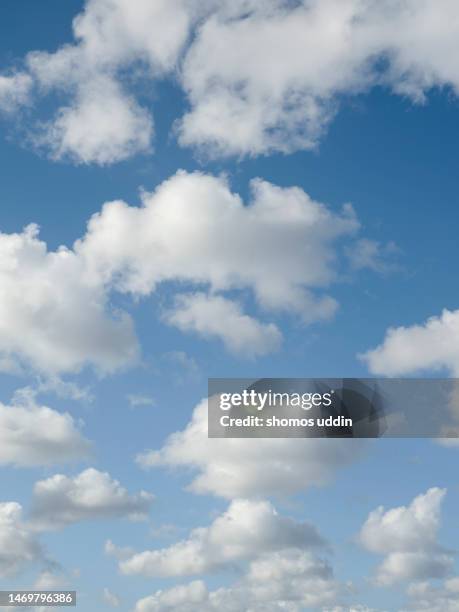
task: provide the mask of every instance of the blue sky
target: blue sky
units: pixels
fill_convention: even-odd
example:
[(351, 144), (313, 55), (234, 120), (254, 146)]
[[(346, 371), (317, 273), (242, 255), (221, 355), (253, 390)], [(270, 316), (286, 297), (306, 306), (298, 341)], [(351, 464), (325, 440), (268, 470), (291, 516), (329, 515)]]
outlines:
[[(166, 16), (148, 13), (152, 33), (146, 35), (137, 21), (139, 46), (158, 36), (158, 47), (133, 59), (128, 42), (112, 27), (111, 13), (134, 17), (145, 9), (119, 1), (86, 3), (87, 24), (98, 10), (108, 33), (101, 51), (85, 45), (100, 43), (97, 27), (75, 44), (71, 21), (85, 6), (85, 2), (3, 2), (0, 7), (0, 72), (18, 92), (18, 76), (33, 80), (22, 101), (8, 98), (0, 80), (1, 237), (7, 246), (7, 237), (36, 222), (49, 253), (83, 239), (76, 265), (104, 276), (98, 260), (115, 269), (110, 279), (79, 282), (72, 269), (54, 276), (38, 252), (30, 252), (12, 273), (5, 266), (0, 353), (11, 364), (0, 375), (0, 401), (14, 422), (22, 405), (44, 430), (42, 406), (50, 407), (56, 420), (69, 413), (67, 439), (50, 432), (60, 452), (39, 451), (27, 461), (35, 446), (42, 449), (44, 435), (23, 423), (18, 444), (0, 454), (2, 502), (20, 503), (23, 517), (0, 529), (0, 543), (14, 531), (24, 537), (24, 549), (0, 566), (0, 588), (33, 587), (41, 575), (78, 590), (80, 609), (89, 612), (117, 607), (121, 610), (212, 610), (211, 598), (168, 607), (157, 592), (203, 578), (210, 592), (225, 586), (240, 610), (279, 610), (283, 598), (249, 602), (248, 564), (273, 561), (268, 554), (294, 554), (286, 548), (252, 550), (245, 556), (208, 562), (207, 569), (190, 573), (122, 570), (137, 552), (167, 548), (189, 538), (190, 530), (211, 525), (236, 499), (248, 497), (248, 504), (273, 503), (280, 516), (311, 523), (329, 544), (329, 550), (294, 550), (295, 555), (325, 556), (334, 573), (320, 588), (331, 593), (328, 600), (289, 600), (290, 610), (438, 610), (458, 610), (459, 602), (455, 591), (458, 499), (457, 450), (426, 440), (383, 440), (341, 450), (342, 460), (324, 447), (304, 454), (268, 447), (254, 452), (259, 465), (290, 461), (291, 472), (305, 472), (304, 480), (294, 476), (288, 494), (280, 495), (276, 481), (250, 496), (238, 484), (227, 495), (208, 473), (213, 466), (229, 468), (220, 455), (196, 462), (192, 443), (182, 435), (179, 445), (187, 459), (179, 460), (167, 450), (170, 434), (186, 431), (195, 408), (206, 394), (208, 377), (315, 377), (387, 375), (455, 375), (459, 371), (458, 290), (451, 270), (458, 258), (457, 143), (459, 79), (449, 67), (455, 39), (453, 2), (437, 3), (449, 16), (426, 42), (420, 24), (429, 22), (430, 13), (405, 15), (402, 2), (392, 3), (409, 32), (419, 56), (415, 61), (394, 34), (387, 35), (389, 16), (369, 2), (361, 20), (380, 27), (382, 57), (388, 44), (404, 69), (401, 76), (378, 67), (369, 76), (350, 53), (348, 70), (332, 58), (323, 68), (323, 80), (342, 69), (344, 85), (310, 77), (306, 46), (304, 64), (297, 63), (298, 98), (291, 102), (302, 123), (313, 120), (302, 113), (310, 96), (334, 114), (323, 125), (314, 147), (295, 141), (295, 131), (289, 128), (290, 105), (280, 106), (278, 123), (235, 144), (230, 123), (215, 127), (195, 123), (188, 133), (178, 123), (194, 104), (198, 110), (209, 101), (200, 89), (198, 70), (210, 72), (222, 57), (191, 66), (205, 37), (196, 22), (212, 28), (214, 12), (225, 26), (245, 19), (254, 39), (264, 19), (277, 28), (286, 16), (305, 28), (317, 3), (270, 2), (265, 9), (250, 2), (231, 18), (209, 1), (209, 14), (191, 15), (188, 33), (172, 60), (162, 60), (160, 17), (173, 29), (184, 10), (199, 12), (194, 3), (156, 4)], [(251, 208), (250, 181), (257, 177), (268, 183), (267, 202), (282, 188), (269, 236), (279, 233), (278, 262), (286, 261), (286, 273), (271, 271), (281, 290), (275, 308), (263, 292), (270, 246), (255, 233), (251, 248), (229, 227), (230, 257), (219, 262), (220, 287), (201, 259), (190, 260), (203, 244), (224, 242), (217, 216), (189, 251), (183, 245), (206, 197), (224, 207), (232, 192), (245, 202), (240, 218), (264, 230), (243, 213)], [(219, 177), (217, 183), (195, 184), (208, 195), (186, 199), (194, 184), (173, 182), (183, 202), (183, 233), (173, 236), (181, 221), (166, 218), (174, 199), (145, 196), (145, 207), (161, 207), (166, 226), (153, 228), (149, 250), (138, 250), (147, 218), (128, 226), (145, 192), (150, 194), (179, 170)], [(52, 512), (52, 505), (70, 504), (63, 486), (56, 487), (62, 501), (42, 499), (34, 484), (61, 474), (71, 489), (79, 473), (91, 468), (109, 474), (107, 500), (68, 509), (70, 520)], [(134, 327), (122, 337), (141, 348), (138, 360), (123, 359), (115, 340), (121, 328), (114, 326), (102, 358), (92, 353), (90, 340), (81, 347), (67, 326), (90, 299), (101, 309), (94, 321), (75, 326), (76, 334), (96, 334), (96, 328), (126, 312)], [(115, 123), (100, 136), (105, 92), (98, 87), (106, 78), (120, 85), (142, 110), (144, 123), (113, 153), (113, 142), (124, 127)], [(306, 211), (312, 200), (326, 206), (329, 226), (341, 224), (342, 206), (351, 202), (360, 226), (326, 242), (327, 230), (318, 224), (309, 234), (305, 218), (283, 230), (283, 206), (294, 186)], [(387, 547), (377, 542), (367, 517), (380, 506), (406, 509), (399, 528), (427, 533), (414, 543), (387, 531)], [(102, 108), (93, 127), (83, 119), (76, 129), (86, 137), (64, 146), (66, 133), (52, 130), (63, 108), (84, 106), (87, 97)], [(406, 576), (395, 570), (383, 586), (373, 584), (385, 557), (408, 554), (445, 556), (438, 563)], [(113, 199), (125, 202), (114, 248), (100, 231), (88, 247), (87, 222)], [(46, 56), (33, 65), (26, 54), (37, 50), (59, 55), (66, 44), (74, 45), (77, 67), (58, 77)], [(329, 316), (294, 294), (301, 282), (316, 300), (328, 294), (340, 306)], [(302, 232), (316, 247), (318, 265), (331, 269), (314, 282), (303, 281), (317, 263), (304, 257)], [(250, 83), (246, 100), (256, 117), (258, 76), (241, 69), (240, 77)], [(409, 504), (434, 487), (434, 494), (420, 499), (434, 519), (425, 526)], [(160, 450), (159, 466), (144, 470), (135, 457), (149, 449)], [(146, 291), (120, 289), (119, 278), (134, 283), (130, 267), (138, 266)], [(182, 307), (176, 296), (204, 295), (206, 322), (195, 303)], [(240, 316), (225, 323), (216, 311), (213, 329), (205, 326), (217, 304), (231, 318), (236, 303)], [(150, 147), (141, 147), (147, 113), (155, 119)], [(101, 486), (93, 472), (78, 494), (96, 495)], [(235, 448), (234, 469), (242, 473), (250, 448)], [(321, 3), (337, 21), (348, 19), (332, 0)], [(202, 492), (186, 490), (197, 474), (209, 476)], [(83, 438), (91, 441), (91, 453), (67, 451), (70, 442), (78, 445)], [(239, 256), (258, 262), (247, 281)], [(48, 283), (56, 286), (56, 303), (39, 292)], [(132, 552), (106, 554), (107, 540)], [(236, 351), (225, 334), (230, 326), (241, 341)], [(64, 344), (73, 342), (70, 366), (64, 366)], [(38, 525), (41, 520), (64, 521), (58, 530)], [(20, 305), (23, 291), (30, 296), (24, 319)], [(137, 495), (142, 490), (155, 495), (145, 506)], [(145, 515), (141, 521), (129, 521), (132, 507)], [(45, 141), (38, 142), (37, 131), (47, 120)], [(406, 593), (423, 582), (424, 597)], [(372, 249), (368, 259), (361, 254), (362, 238)], [(278, 129), (283, 133), (281, 145), (269, 141)], [(144, 405), (130, 406), (129, 396), (144, 398)], [(126, 490), (113, 495), (113, 478)], [(348, 1), (349, 11), (359, 13), (358, 2)], [(154, 245), (160, 240), (172, 263)], [(158, 257), (159, 271), (146, 266)], [(128, 262), (116, 263), (125, 248)], [(34, 295), (45, 301), (35, 310)], [(112, 53), (114, 58), (108, 68), (103, 61)], [(386, 330), (398, 327), (394, 340)], [(200, 555), (212, 555), (203, 543)], [(150, 595), (155, 601), (135, 604)], [(46, 552), (34, 551), (38, 541)]]

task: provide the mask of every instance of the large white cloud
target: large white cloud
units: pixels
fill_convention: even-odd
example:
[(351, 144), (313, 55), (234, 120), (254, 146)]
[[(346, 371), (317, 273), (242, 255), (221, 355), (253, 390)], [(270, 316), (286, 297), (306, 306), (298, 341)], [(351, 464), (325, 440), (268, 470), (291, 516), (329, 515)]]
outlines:
[(62, 414), (50, 408), (30, 402), (24, 405), (16, 404), (9, 406), (0, 403), (0, 465), (31, 466), (47, 465), (83, 459), (88, 457), (90, 450), (90, 444), (81, 434), (77, 425), (72, 417), (67, 413)]
[(183, 84), (191, 103), (191, 111), (182, 121), (180, 135), (182, 143), (202, 146), (222, 154), (256, 154), (279, 150), (286, 152), (314, 147), (335, 111), (341, 96), (365, 91), (378, 84), (385, 84), (395, 91), (419, 101), (431, 87), (448, 85), (459, 91), (459, 63), (449, 59), (458, 55), (458, 4), (453, 0), (441, 0), (435, 4), (421, 0), (316, 0), (291, 3), (279, 0), (271, 3), (259, 3), (236, 18), (221, 11), (203, 24), (184, 61)]
[(100, 213), (91, 218), (85, 238), (76, 244), (75, 250), (85, 261), (94, 282), (114, 282), (117, 290), (148, 295), (160, 281), (172, 280), (209, 284), (214, 291), (237, 289), (252, 289), (258, 301), (265, 309), (297, 311), (307, 322), (332, 316), (337, 304), (330, 296), (315, 295), (311, 290), (325, 287), (338, 277), (336, 243), (341, 239), (353, 237), (360, 227), (352, 207), (347, 205), (337, 214), (313, 200), (300, 188), (282, 188), (258, 179), (251, 182), (252, 201), (246, 206), (237, 194), (232, 193), (225, 179), (197, 173), (188, 173), (181, 171), (160, 185), (153, 194), (143, 194), (143, 206), (137, 209), (119, 201), (106, 204)]
[(24, 568), (29, 564), (43, 559), (43, 550), (33, 534), (25, 525), (22, 516), (22, 507), (17, 502), (5, 502), (0, 504), (0, 576), (3, 577), (12, 575)]
[(28, 366), (49, 376), (78, 370), (89, 364), (103, 373), (134, 363), (139, 352), (131, 318), (112, 306), (112, 297), (115, 292), (128, 293), (136, 297), (151, 295), (160, 283), (174, 283), (174, 289), (199, 287), (198, 294), (179, 297), (166, 318), (183, 329), (192, 329), (206, 336), (220, 337), (231, 350), (254, 355), (266, 353), (280, 346), (280, 333), (272, 322), (262, 322), (244, 312), (239, 302), (232, 301), (236, 291), (243, 297), (250, 291), (261, 316), (269, 310), (270, 317), (282, 312), (292, 313), (305, 324), (330, 318), (337, 309), (337, 302), (327, 291), (349, 268), (344, 252), (356, 243), (359, 223), (351, 206), (335, 211), (312, 199), (300, 188), (282, 188), (258, 179), (251, 182), (251, 201), (247, 204), (230, 189), (226, 180), (208, 175), (181, 171), (163, 183), (152, 193), (143, 193), (141, 207), (130, 206), (122, 201), (109, 202), (90, 219), (86, 233), (71, 248), (61, 247), (51, 252), (39, 238), (36, 226), (32, 225), (19, 234), (0, 234), (0, 369), (7, 370)]
[[(341, 99), (381, 85), (421, 103), (432, 87), (449, 87), (455, 94), (459, 90), (458, 39), (458, 9), (456, 0), (316, 0), (255, 2), (251, 0), (175, 0), (169, 1), (87, 0), (84, 9), (73, 22), (74, 41), (53, 53), (31, 52), (24, 60), (24, 72), (4, 75), (0, 85), (0, 101), (6, 109), (29, 102), (32, 78), (37, 94), (58, 91), (65, 94), (69, 102), (58, 110), (53, 120), (45, 125), (47, 142), (54, 157), (69, 156), (78, 162), (108, 164), (150, 149), (152, 118), (128, 93), (140, 79), (151, 87), (158, 79), (169, 78), (179, 82), (189, 101), (189, 110), (177, 123), (179, 138), (183, 144), (202, 147), (206, 153), (253, 155), (278, 150), (286, 152), (314, 147), (338, 108)], [(108, 83), (106, 98), (96, 94), (101, 82)], [(113, 123), (103, 116), (104, 107)]]
[(280, 438), (250, 439), (236, 438), (218, 439), (208, 438), (207, 409), (207, 399), (195, 408), (192, 419), (185, 429), (171, 435), (160, 451), (147, 451), (136, 458), (143, 467), (170, 466), (181, 466), (194, 469), (197, 473), (189, 488), (196, 493), (211, 493), (230, 499), (238, 497), (253, 498), (267, 496), (285, 496), (329, 481), (337, 470), (355, 461), (361, 454), (365, 442), (355, 439), (286, 439)]
[(131, 495), (117, 480), (113, 480), (108, 473), (101, 472), (93, 468), (89, 468), (72, 478), (61, 474), (57, 474), (45, 480), (39, 481), (34, 486), (30, 518), (31, 524), (35, 529), (44, 530), (60, 528), (73, 523), (88, 520), (119, 518), (128, 518), (132, 520), (141, 520), (147, 517), (153, 499), (152, 495), (144, 491)]
[(387, 510), (381, 507), (372, 512), (361, 529), (360, 540), (363, 546), (372, 552), (386, 555), (376, 574), (376, 580), (379, 584), (386, 585), (401, 581), (425, 580), (431, 578), (442, 578), (451, 571), (454, 561), (453, 555), (441, 547), (437, 541), (437, 533), (439, 528), (441, 504), (446, 491), (438, 488), (431, 488), (427, 492), (416, 497), (409, 506), (403, 506)]
[(233, 500), (225, 513), (219, 516), (209, 527), (196, 529), (191, 532), (189, 538), (164, 549), (150, 550), (138, 553), (120, 562), (120, 570), (126, 574), (139, 574), (147, 576), (178, 576), (202, 574), (232, 566), (236, 562), (253, 559), (266, 552), (295, 548), (302, 549), (320, 546), (324, 546), (324, 542), (310, 523), (298, 523), (291, 519), (280, 516), (270, 503), (265, 501)]
[(90, 81), (80, 86), (71, 106), (61, 108), (56, 116), (52, 121), (41, 124), (32, 139), (38, 147), (48, 149), (53, 159), (69, 158), (84, 163), (110, 164), (127, 158), (138, 152), (149, 151), (153, 130), (152, 122), (147, 112), (138, 105), (136, 101), (121, 90), (117, 82), (111, 78), (104, 76)]
[(199, 580), (155, 593), (138, 601), (133, 612), (165, 612), (173, 610), (177, 612), (239, 612), (244, 609), (253, 612), (300, 612), (306, 609), (323, 609), (323, 605), (330, 605), (340, 600), (345, 589), (334, 580), (331, 568), (324, 562), (313, 557), (310, 553), (297, 550), (290, 550), (281, 552), (268, 553), (251, 562), (246, 575), (232, 586), (209, 591), (203, 581)]
[(63, 247), (54, 252), (47, 251), (46, 244), (39, 239), (36, 226), (30, 226), (20, 234), (0, 234), (0, 357), (8, 358), (7, 365), (20, 365), (24, 363), (41, 372), (52, 373), (77, 370), (88, 363), (103, 371), (111, 371), (134, 359), (137, 354), (137, 345), (130, 318), (126, 315), (112, 315), (108, 312), (106, 294), (103, 286), (90, 285), (86, 281), (81, 259), (72, 251)]
[(371, 373), (390, 376), (407, 375), (427, 370), (438, 370), (445, 369), (455, 376), (459, 376), (459, 311), (450, 311), (445, 309), (439, 317), (435, 316), (428, 319), (424, 324), (407, 327), (389, 328), (382, 344), (360, 356), (368, 365)]

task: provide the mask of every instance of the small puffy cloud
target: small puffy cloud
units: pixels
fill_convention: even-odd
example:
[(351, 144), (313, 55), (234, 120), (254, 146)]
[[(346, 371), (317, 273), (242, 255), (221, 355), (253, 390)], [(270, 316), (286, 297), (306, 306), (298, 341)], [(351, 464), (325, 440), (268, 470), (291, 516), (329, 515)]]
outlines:
[(253, 357), (272, 352), (278, 349), (282, 340), (282, 336), (278, 328), (273, 323), (263, 324), (252, 317), (243, 313), (240, 304), (220, 296), (209, 296), (203, 293), (178, 295), (173, 309), (166, 312), (164, 318), (166, 322), (177, 327), (183, 331), (192, 331), (206, 338), (217, 338), (221, 340), (230, 352), (247, 357)]
[(42, 560), (43, 556), (41, 547), (35, 536), (25, 525), (22, 518), (22, 508), (19, 503), (11, 502), (0, 503), (0, 577), (6, 577), (12, 575), (24, 568), (29, 564), (35, 562)]
[(194, 469), (198, 472), (189, 489), (197, 493), (210, 493), (227, 498), (245, 497), (282, 496), (304, 490), (315, 485), (322, 485), (330, 480), (337, 470), (357, 460), (363, 449), (364, 441), (355, 439), (284, 439), (280, 438), (250, 439), (237, 438), (213, 439), (208, 437), (207, 416), (207, 400), (203, 400), (195, 409), (191, 420), (184, 430), (172, 434), (160, 451), (148, 451), (138, 456), (137, 461), (145, 468), (160, 466), (180, 466)]
[(48, 407), (38, 405), (33, 402), (29, 402), (23, 405), (17, 403), (10, 406), (0, 404), (0, 465), (11, 465), (25, 467), (48, 465), (83, 459), (89, 456), (91, 445), (81, 434), (77, 425), (72, 417), (67, 413), (62, 414)]
[(131, 319), (124, 313), (110, 312), (104, 287), (87, 283), (81, 259), (72, 251), (63, 247), (54, 252), (47, 251), (46, 244), (39, 239), (37, 226), (31, 225), (20, 234), (0, 234), (0, 357), (18, 365), (25, 364), (40, 372), (51, 375), (61, 372), (78, 370), (88, 363), (103, 372), (110, 372), (134, 360), (139, 352)]
[(207, 528), (199, 528), (192, 531), (189, 538), (164, 549), (151, 550), (136, 554), (120, 563), (120, 570), (126, 574), (139, 574), (147, 576), (180, 576), (207, 573), (230, 566), (236, 562), (251, 559), (265, 552), (294, 548), (308, 548), (325, 545), (313, 526), (307, 523), (298, 523), (289, 518), (281, 517), (269, 502), (263, 501), (234, 500), (225, 513), (220, 516)]
[(33, 139), (36, 145), (41, 148), (45, 147), (53, 159), (62, 159), (69, 158), (77, 163), (105, 165), (114, 163), (130, 157), (137, 153), (149, 151), (153, 130), (152, 121), (146, 110), (140, 107), (135, 100), (124, 93), (113, 79), (105, 77), (81, 85), (72, 106), (61, 108), (53, 121), (41, 124)]
[(45, 480), (39, 481), (34, 485), (32, 507), (30, 515), (31, 523), (35, 529), (44, 530), (58, 529), (70, 524), (90, 520), (120, 518), (127, 518), (133, 520), (141, 520), (146, 518), (153, 500), (153, 496), (145, 491), (132, 495), (107, 473), (100, 472), (92, 467), (72, 478), (61, 474), (57, 474)]
[(439, 317), (435, 316), (430, 318), (423, 324), (407, 327), (389, 328), (382, 344), (360, 356), (367, 364), (370, 371), (376, 375), (397, 376), (404, 376), (427, 370), (441, 370), (445, 369), (454, 376), (459, 375), (459, 310), (451, 311), (445, 309)]
[(300, 612), (306, 609), (323, 609), (323, 606), (332, 604), (340, 599), (344, 589), (334, 580), (331, 568), (324, 562), (313, 557), (310, 553), (296, 550), (290, 550), (282, 552), (264, 554), (249, 564), (248, 572), (243, 578), (231, 586), (209, 591), (202, 580), (196, 581), (156, 593), (137, 602), (134, 612), (216, 612), (238, 612), (243, 609), (255, 612)]
[(382, 506), (371, 513), (362, 528), (360, 534), (360, 542), (368, 550), (375, 553), (386, 555), (376, 574), (376, 582), (382, 585), (386, 585), (401, 581), (425, 580), (429, 578), (442, 578), (451, 571), (454, 560), (451, 553), (441, 548), (437, 541), (437, 533), (439, 528), (441, 504), (446, 491), (438, 488), (433, 488), (415, 498), (410, 505), (386, 510)]

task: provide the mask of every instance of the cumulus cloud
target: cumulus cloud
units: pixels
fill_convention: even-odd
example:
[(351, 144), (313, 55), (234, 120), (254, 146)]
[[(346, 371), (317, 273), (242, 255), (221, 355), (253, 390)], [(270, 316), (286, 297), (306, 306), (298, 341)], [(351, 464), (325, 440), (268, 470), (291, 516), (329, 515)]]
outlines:
[[(171, 282), (176, 290), (182, 284), (199, 287), (199, 292), (181, 295), (166, 317), (170, 322), (208, 337), (220, 337), (233, 352), (257, 355), (274, 350), (282, 337), (276, 326), (247, 314), (233, 295), (252, 293), (261, 316), (289, 312), (306, 324), (331, 318), (339, 305), (327, 290), (345, 271), (343, 248), (353, 246), (360, 225), (350, 204), (336, 212), (311, 199), (300, 187), (282, 188), (258, 179), (251, 182), (251, 201), (246, 205), (223, 178), (181, 171), (163, 183), (152, 193), (142, 193), (142, 207), (130, 206), (122, 201), (109, 202), (90, 219), (86, 233), (70, 248), (62, 246), (50, 252), (33, 224), (19, 234), (0, 234), (0, 366), (6, 371), (27, 366), (49, 377), (68, 372), (75, 372), (90, 364), (103, 374), (134, 363), (140, 352), (131, 319), (127, 313), (113, 307), (113, 296), (119, 292), (138, 297), (151, 295), (160, 283)], [(226, 318), (224, 328), (218, 317)]]
[(221, 340), (230, 352), (247, 357), (253, 357), (272, 352), (278, 349), (282, 340), (281, 331), (273, 324), (263, 324), (243, 312), (239, 304), (220, 296), (209, 296), (203, 293), (178, 295), (173, 309), (165, 313), (164, 319), (168, 323), (177, 327), (183, 331), (193, 331), (207, 338), (217, 338)]
[(411, 599), (409, 609), (418, 612), (424, 611), (431, 612), (456, 612), (459, 608), (459, 578), (455, 577), (445, 580), (442, 584), (435, 586), (428, 581), (414, 583), (410, 585), (407, 591)]
[(303, 548), (323, 546), (323, 541), (313, 526), (307, 523), (298, 523), (289, 518), (281, 517), (268, 501), (233, 500), (225, 513), (220, 516), (208, 527), (193, 530), (188, 538), (167, 548), (138, 553), (120, 563), (120, 570), (126, 574), (139, 574), (152, 577), (159, 576), (180, 576), (207, 573), (230, 566), (236, 562), (251, 559), (265, 552), (294, 548)]
[(54, 118), (40, 126), (34, 137), (35, 143), (47, 147), (53, 159), (69, 158), (79, 163), (111, 164), (150, 150), (153, 133), (153, 120), (148, 110), (144, 108), (128, 93), (122, 83), (121, 73), (134, 64), (141, 64), (148, 79), (156, 79), (172, 69), (188, 33), (190, 17), (183, 0), (151, 2), (144, 0), (134, 3), (124, 0), (87, 0), (83, 11), (73, 21), (74, 43), (62, 47), (53, 53), (31, 52), (25, 59), (26, 67), (40, 94), (57, 91), (69, 99), (70, 103), (59, 108)]
[(325, 287), (337, 278), (337, 241), (347, 238), (351, 240), (360, 227), (352, 208), (347, 204), (339, 214), (314, 201), (300, 188), (282, 188), (258, 179), (251, 181), (252, 199), (246, 206), (237, 194), (232, 193), (225, 179), (199, 173), (188, 173), (181, 171), (160, 185), (154, 193), (143, 195), (143, 206), (137, 209), (119, 201), (106, 204), (100, 213), (91, 217), (85, 237), (75, 245), (75, 250), (85, 261), (92, 279), (101, 282), (112, 280), (118, 290), (142, 295), (150, 293), (160, 281), (175, 280), (208, 285), (215, 291), (252, 289), (261, 307), (273, 310), (286, 310), (299, 313), (307, 322), (332, 316), (337, 303), (329, 296), (316, 295), (312, 290)]
[(57, 474), (47, 479), (37, 482), (34, 486), (30, 521), (35, 529), (44, 530), (58, 529), (70, 524), (88, 520), (120, 518), (127, 518), (133, 520), (142, 520), (146, 518), (153, 500), (153, 496), (145, 491), (132, 495), (107, 473), (101, 472), (93, 468), (88, 468), (73, 478), (61, 474)]
[(33, 137), (33, 141), (40, 148), (46, 147), (53, 159), (62, 159), (69, 158), (78, 163), (106, 165), (123, 160), (137, 153), (149, 151), (153, 130), (152, 121), (146, 110), (141, 108), (133, 98), (124, 93), (112, 78), (100, 78), (81, 85), (72, 106), (61, 108), (55, 118), (51, 121), (40, 124)]
[(305, 609), (316, 609), (339, 600), (344, 590), (333, 578), (332, 570), (326, 563), (313, 557), (310, 553), (296, 550), (289, 550), (283, 552), (267, 553), (250, 563), (247, 573), (241, 580), (229, 587), (220, 588), (214, 591), (209, 591), (203, 581), (196, 581), (156, 593), (137, 602), (134, 612), (165, 612), (172, 610), (179, 612), (238, 612), (242, 610), (250, 610), (254, 612), (279, 612), (287, 610), (291, 612), (300, 612)]
[(370, 371), (374, 374), (392, 376), (403, 376), (427, 370), (439, 370), (446, 369), (454, 376), (459, 376), (459, 310), (451, 311), (445, 309), (439, 317), (435, 316), (428, 319), (424, 324), (407, 327), (390, 328), (387, 332), (383, 343), (375, 348), (364, 353), (361, 357), (367, 364)]
[(127, 315), (109, 311), (103, 286), (90, 285), (86, 280), (81, 259), (72, 251), (63, 247), (54, 252), (49, 252), (44, 242), (39, 239), (37, 227), (32, 225), (19, 234), (0, 234), (0, 356), (17, 365), (28, 364), (38, 371), (50, 374), (77, 370), (89, 363), (102, 371), (109, 372), (135, 359), (138, 349), (131, 320)]
[(416, 497), (409, 505), (386, 510), (382, 506), (371, 513), (360, 531), (360, 541), (365, 548), (372, 552), (386, 555), (376, 574), (376, 582), (382, 585), (387, 585), (406, 580), (411, 581), (445, 577), (451, 570), (454, 562), (452, 554), (441, 547), (437, 542), (437, 533), (439, 528), (441, 504), (446, 491), (438, 488), (431, 488), (427, 492)]
[(90, 451), (90, 443), (81, 434), (77, 425), (72, 417), (67, 413), (62, 414), (48, 407), (29, 402), (23, 405), (19, 404), (8, 406), (0, 403), (0, 464), (27, 467), (48, 465), (87, 458)]
[[(11, 109), (29, 99), (33, 82), (35, 96), (58, 92), (68, 100), (45, 126), (44, 140), (54, 158), (69, 157), (78, 162), (108, 164), (150, 149), (153, 118), (127, 90), (136, 91), (138, 84), (153, 88), (158, 79), (172, 79), (180, 84), (189, 102), (189, 110), (175, 122), (180, 143), (200, 147), (208, 154), (229, 155), (254, 155), (278, 151), (288, 152), (315, 147), (338, 109), (342, 99), (382, 86), (419, 104), (433, 87), (447, 87), (456, 94), (459, 90), (459, 68), (456, 60), (458, 45), (457, 5), (455, 0), (439, 0), (434, 3), (415, 0), (272, 0), (262, 3), (250, 1), (180, 0), (169, 1), (87, 0), (83, 10), (73, 21), (73, 41), (51, 53), (36, 51), (26, 55), (23, 72), (3, 76), (0, 82), (0, 102)], [(100, 83), (108, 83), (106, 95), (100, 93)]]
[(201, 145), (219, 154), (253, 155), (279, 150), (287, 153), (299, 149), (309, 149), (315, 146), (336, 111), (342, 97), (364, 92), (377, 85), (386, 85), (395, 92), (421, 102), (427, 91), (434, 86), (450, 86), (456, 93), (459, 88), (459, 66), (448, 59), (450, 52), (455, 56), (457, 49), (457, 4), (452, 0), (442, 0), (434, 5), (427, 2), (379, 0), (317, 0), (292, 3), (281, 1), (246, 5), (239, 15), (225, 13), (226, 6), (208, 18), (200, 29), (184, 60), (182, 75), (183, 86), (189, 97), (191, 108), (180, 123), (180, 139), (183, 144)]
[(280, 438), (250, 439), (237, 438), (213, 439), (208, 437), (207, 422), (207, 400), (203, 400), (195, 409), (191, 420), (184, 430), (171, 434), (160, 451), (148, 451), (138, 456), (137, 461), (145, 468), (160, 466), (180, 466), (190, 468), (198, 472), (189, 488), (196, 493), (210, 493), (230, 499), (238, 497), (253, 498), (267, 496), (285, 496), (329, 481), (337, 470), (353, 462), (360, 456), (364, 444), (362, 440), (336, 439), (284, 439)]
[(13, 502), (0, 503), (0, 577), (7, 577), (14, 574), (25, 567), (29, 564), (41, 560), (43, 557), (42, 549), (35, 537), (25, 525), (22, 516), (22, 508), (20, 504)]

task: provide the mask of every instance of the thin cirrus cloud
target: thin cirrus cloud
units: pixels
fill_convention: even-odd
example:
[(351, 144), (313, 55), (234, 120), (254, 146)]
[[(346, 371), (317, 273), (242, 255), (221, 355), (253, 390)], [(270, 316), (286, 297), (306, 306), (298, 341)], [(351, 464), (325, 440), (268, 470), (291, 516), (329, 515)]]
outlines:
[[(161, 449), (146, 451), (137, 457), (137, 462), (146, 469), (158, 467), (176, 467), (191, 468), (195, 474), (188, 489), (200, 494), (212, 494), (229, 499), (241, 497), (258, 498), (265, 496), (283, 497), (314, 486), (320, 486), (330, 481), (337, 470), (359, 459), (365, 443), (361, 440), (280, 439), (213, 439), (208, 437), (207, 416), (207, 400), (203, 400), (195, 409), (192, 418), (184, 430), (175, 433), (168, 438)], [(291, 468), (301, 464), (301, 470)]]
[[(175, 128), (180, 144), (203, 149), (207, 155), (258, 155), (280, 150), (285, 153), (315, 147), (338, 109), (341, 98), (369, 91), (373, 87), (382, 86), (417, 103), (425, 101), (426, 95), (433, 87), (448, 87), (456, 94), (459, 87), (459, 67), (455, 59), (458, 51), (458, 8), (455, 0), (442, 0), (432, 3), (409, 0), (322, 0), (304, 1), (272, 0), (268, 2), (175, 0), (171, 1), (87, 0), (83, 11), (73, 20), (73, 41), (52, 52), (32, 51), (24, 58), (22, 69), (0, 76), (0, 107), (9, 112), (55, 91), (68, 98), (51, 119), (32, 128), (30, 140), (47, 149), (52, 158), (107, 165), (150, 150), (154, 134), (152, 113), (134, 97), (135, 85), (126, 81), (126, 68), (136, 67), (138, 80), (153, 87), (158, 80), (169, 79), (180, 82), (189, 106), (183, 116), (176, 118)], [(109, 122), (104, 108), (116, 119)]]
[(377, 569), (375, 579), (376, 583), (387, 586), (399, 582), (408, 581), (412, 582), (443, 578), (453, 570), (454, 556), (452, 552), (445, 549), (437, 542), (437, 533), (439, 528), (441, 506), (446, 490), (438, 488), (431, 488), (427, 492), (416, 497), (409, 505), (386, 510), (382, 506), (370, 513), (360, 532), (360, 543), (371, 552), (384, 555), (383, 561)]
[(209, 175), (181, 171), (162, 183), (153, 193), (143, 193), (141, 207), (130, 206), (121, 200), (107, 203), (89, 221), (85, 235), (70, 248), (62, 247), (50, 252), (33, 224), (18, 234), (0, 234), (0, 365), (3, 370), (29, 368), (50, 376), (79, 371), (88, 364), (103, 374), (134, 364), (139, 359), (140, 349), (130, 315), (112, 306), (112, 297), (116, 292), (142, 298), (151, 295), (160, 283), (180, 281), (199, 286), (199, 293), (181, 295), (164, 313), (164, 319), (184, 330), (221, 339), (231, 351), (252, 355), (263, 354), (280, 347), (281, 335), (274, 323), (261, 321), (245, 313), (227, 292), (251, 291), (261, 316), (289, 313), (305, 324), (330, 319), (339, 305), (327, 289), (346, 272), (346, 258), (341, 256), (344, 246), (350, 247), (358, 238), (360, 225), (352, 206), (346, 205), (337, 212), (313, 200), (300, 187), (282, 188), (258, 179), (251, 182), (251, 201), (246, 206), (238, 194), (232, 192), (226, 180)]

